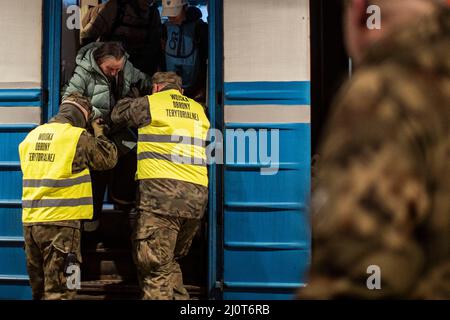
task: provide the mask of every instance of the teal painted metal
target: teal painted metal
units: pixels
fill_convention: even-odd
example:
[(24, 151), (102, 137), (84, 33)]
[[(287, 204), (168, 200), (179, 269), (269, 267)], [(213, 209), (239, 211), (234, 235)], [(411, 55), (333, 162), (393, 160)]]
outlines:
[[(254, 131), (260, 148), (261, 135), (273, 130), (279, 130), (279, 158), (271, 165), (279, 168), (275, 175), (261, 175), (260, 169), (266, 167), (259, 158), (251, 160), (249, 142), (245, 143), (245, 162), (227, 158), (224, 171), (223, 262), (223, 275), (224, 299), (292, 299), (295, 289), (304, 285), (306, 272), (309, 264), (310, 254), (310, 231), (307, 204), (309, 200), (310, 178), (310, 123), (227, 123), (225, 127), (226, 153), (233, 147), (237, 153), (237, 143), (233, 146), (229, 145), (228, 135), (239, 129), (243, 131)], [(241, 83), (225, 84), (225, 103), (231, 105), (255, 105), (255, 109), (262, 104), (302, 105), (309, 104), (309, 83), (277, 83), (265, 82), (261, 87), (261, 83)]]
[(0, 106), (34, 106), (41, 107), (41, 88), (29, 89), (0, 89)]
[(225, 105), (251, 105), (255, 104), (262, 105), (266, 104), (301, 105), (310, 105), (310, 81), (294, 82), (266, 82), (237, 82), (225, 83)]
[[(221, 63), (222, 59), (221, 27), (222, 13), (222, 0), (209, 2), (208, 9), (209, 40), (208, 89), (208, 103), (209, 117), (212, 128), (222, 128), (222, 117), (220, 110), (222, 102), (217, 99), (220, 95), (222, 88), (222, 79), (221, 75), (222, 71)], [(221, 256), (221, 237), (219, 224), (219, 215), (221, 207), (219, 200), (219, 196), (222, 189), (221, 184), (220, 167), (216, 164), (209, 165), (209, 194), (208, 217), (208, 282), (207, 280), (208, 295), (210, 299), (217, 299), (221, 298), (221, 286), (219, 285), (221, 277), (219, 268)], [(213, 140), (212, 144), (216, 143)]]
[(20, 170), (20, 163), (18, 157), (18, 144), (23, 140), (26, 135), (34, 126), (30, 125), (24, 126), (0, 125), (0, 231), (0, 299), (27, 299), (31, 298), (31, 291), (28, 284), (28, 277), (25, 265), (25, 256), (23, 248), (22, 226), (21, 219), (21, 208), (22, 174)]
[(62, 0), (44, 0), (44, 58), (43, 79), (44, 89), (47, 94), (47, 101), (43, 101), (44, 106), (43, 111), (44, 116), (43, 119), (45, 123), (47, 121), (56, 114), (59, 108), (60, 96), (60, 77), (61, 45), (62, 11)]

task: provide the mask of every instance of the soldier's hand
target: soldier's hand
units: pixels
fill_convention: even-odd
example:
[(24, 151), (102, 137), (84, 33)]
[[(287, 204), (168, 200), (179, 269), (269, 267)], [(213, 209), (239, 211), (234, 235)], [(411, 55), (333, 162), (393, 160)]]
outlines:
[(96, 120), (91, 121), (91, 127), (93, 128), (95, 137), (97, 137), (101, 135), (104, 135), (104, 127), (103, 120), (100, 118), (94, 119)]
[(135, 86), (133, 86), (130, 90), (127, 96), (129, 98), (139, 98), (141, 95), (139, 89)]

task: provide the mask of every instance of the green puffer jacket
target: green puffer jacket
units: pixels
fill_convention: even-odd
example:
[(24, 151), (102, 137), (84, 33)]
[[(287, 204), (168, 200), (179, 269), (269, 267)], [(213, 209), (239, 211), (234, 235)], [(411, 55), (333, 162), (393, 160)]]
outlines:
[[(114, 97), (110, 92), (110, 83), (97, 64), (93, 56), (94, 51), (101, 45), (100, 41), (86, 45), (79, 50), (76, 59), (77, 66), (71, 79), (63, 90), (63, 99), (72, 92), (78, 92), (91, 99), (91, 102), (94, 108), (94, 118), (101, 117), (108, 122), (111, 109), (117, 101), (114, 101)], [(130, 92), (131, 88), (135, 87), (143, 94), (147, 94), (151, 92), (151, 79), (149, 76), (135, 68), (128, 60), (128, 53), (123, 70), (119, 74), (119, 84), (122, 88), (119, 99), (126, 97)]]

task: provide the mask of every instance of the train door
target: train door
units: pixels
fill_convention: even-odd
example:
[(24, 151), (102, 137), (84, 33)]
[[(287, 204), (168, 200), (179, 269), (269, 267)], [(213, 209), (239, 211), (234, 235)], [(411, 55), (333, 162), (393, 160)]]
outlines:
[[(223, 176), (224, 191), (223, 198), (223, 298), (228, 299), (290, 299), (295, 289), (303, 285), (310, 255), (310, 233), (306, 207), (309, 199), (310, 176), (310, 73), (309, 0), (227, 0), (223, 2), (224, 120), (226, 158)], [(238, 157), (243, 151), (246, 157)]]

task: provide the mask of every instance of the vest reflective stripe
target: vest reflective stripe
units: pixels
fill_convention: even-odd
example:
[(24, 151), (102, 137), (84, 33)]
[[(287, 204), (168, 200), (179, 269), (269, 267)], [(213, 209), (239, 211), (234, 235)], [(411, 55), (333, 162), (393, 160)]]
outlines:
[(52, 123), (39, 126), (28, 134), (24, 141), (20, 144), (19, 149), (23, 179), (22, 208), (23, 208), (22, 221), (26, 223), (60, 221), (86, 219), (91, 219), (93, 214), (93, 205), (90, 171), (86, 169), (79, 173), (73, 174), (72, 167), (77, 145), (81, 134), (85, 130), (66, 124)]
[[(196, 102), (183, 96), (176, 90), (169, 90), (148, 96), (152, 121), (150, 125), (139, 129), (138, 148), (138, 164), (137, 179), (165, 178), (179, 180), (207, 186), (208, 184), (205, 147), (208, 129), (210, 125), (202, 106)], [(183, 113), (175, 112), (182, 109)]]
[(176, 156), (169, 154), (161, 154), (153, 152), (143, 152), (138, 155), (138, 160), (152, 159), (156, 159), (170, 161), (174, 163), (185, 164), (197, 165), (202, 166), (206, 166), (206, 161), (204, 160), (205, 159), (188, 157)]
[(166, 135), (146, 134), (142, 134), (140, 137), (140, 141), (143, 142), (149, 142), (172, 143), (185, 144), (203, 147), (207, 146), (206, 145), (206, 141), (204, 140), (190, 137), (173, 135), (174, 136)]
[(70, 199), (54, 199), (32, 200), (24, 200), (22, 203), (22, 207), (25, 208), (32, 208), (55, 207), (72, 207), (92, 204), (92, 200), (91, 196), (86, 198)]
[[(146, 143), (146, 147), (145, 152), (151, 152), (155, 153), (166, 154), (170, 156), (173, 155), (173, 158), (178, 157), (183, 157), (198, 158), (202, 159), (206, 161), (206, 156), (204, 150), (206, 148), (197, 146), (181, 144), (169, 143), (163, 143), (156, 142), (152, 143)], [(178, 160), (174, 162), (179, 162)]]
[(90, 175), (86, 175), (76, 178), (60, 180), (48, 179), (27, 179), (29, 180), (24, 179), (23, 182), (23, 186), (24, 188), (29, 187), (35, 187), (33, 188), (42, 187), (54, 187), (52, 188), (61, 187), (66, 187), (73, 186), (78, 184), (87, 182), (91, 182), (91, 180)]

